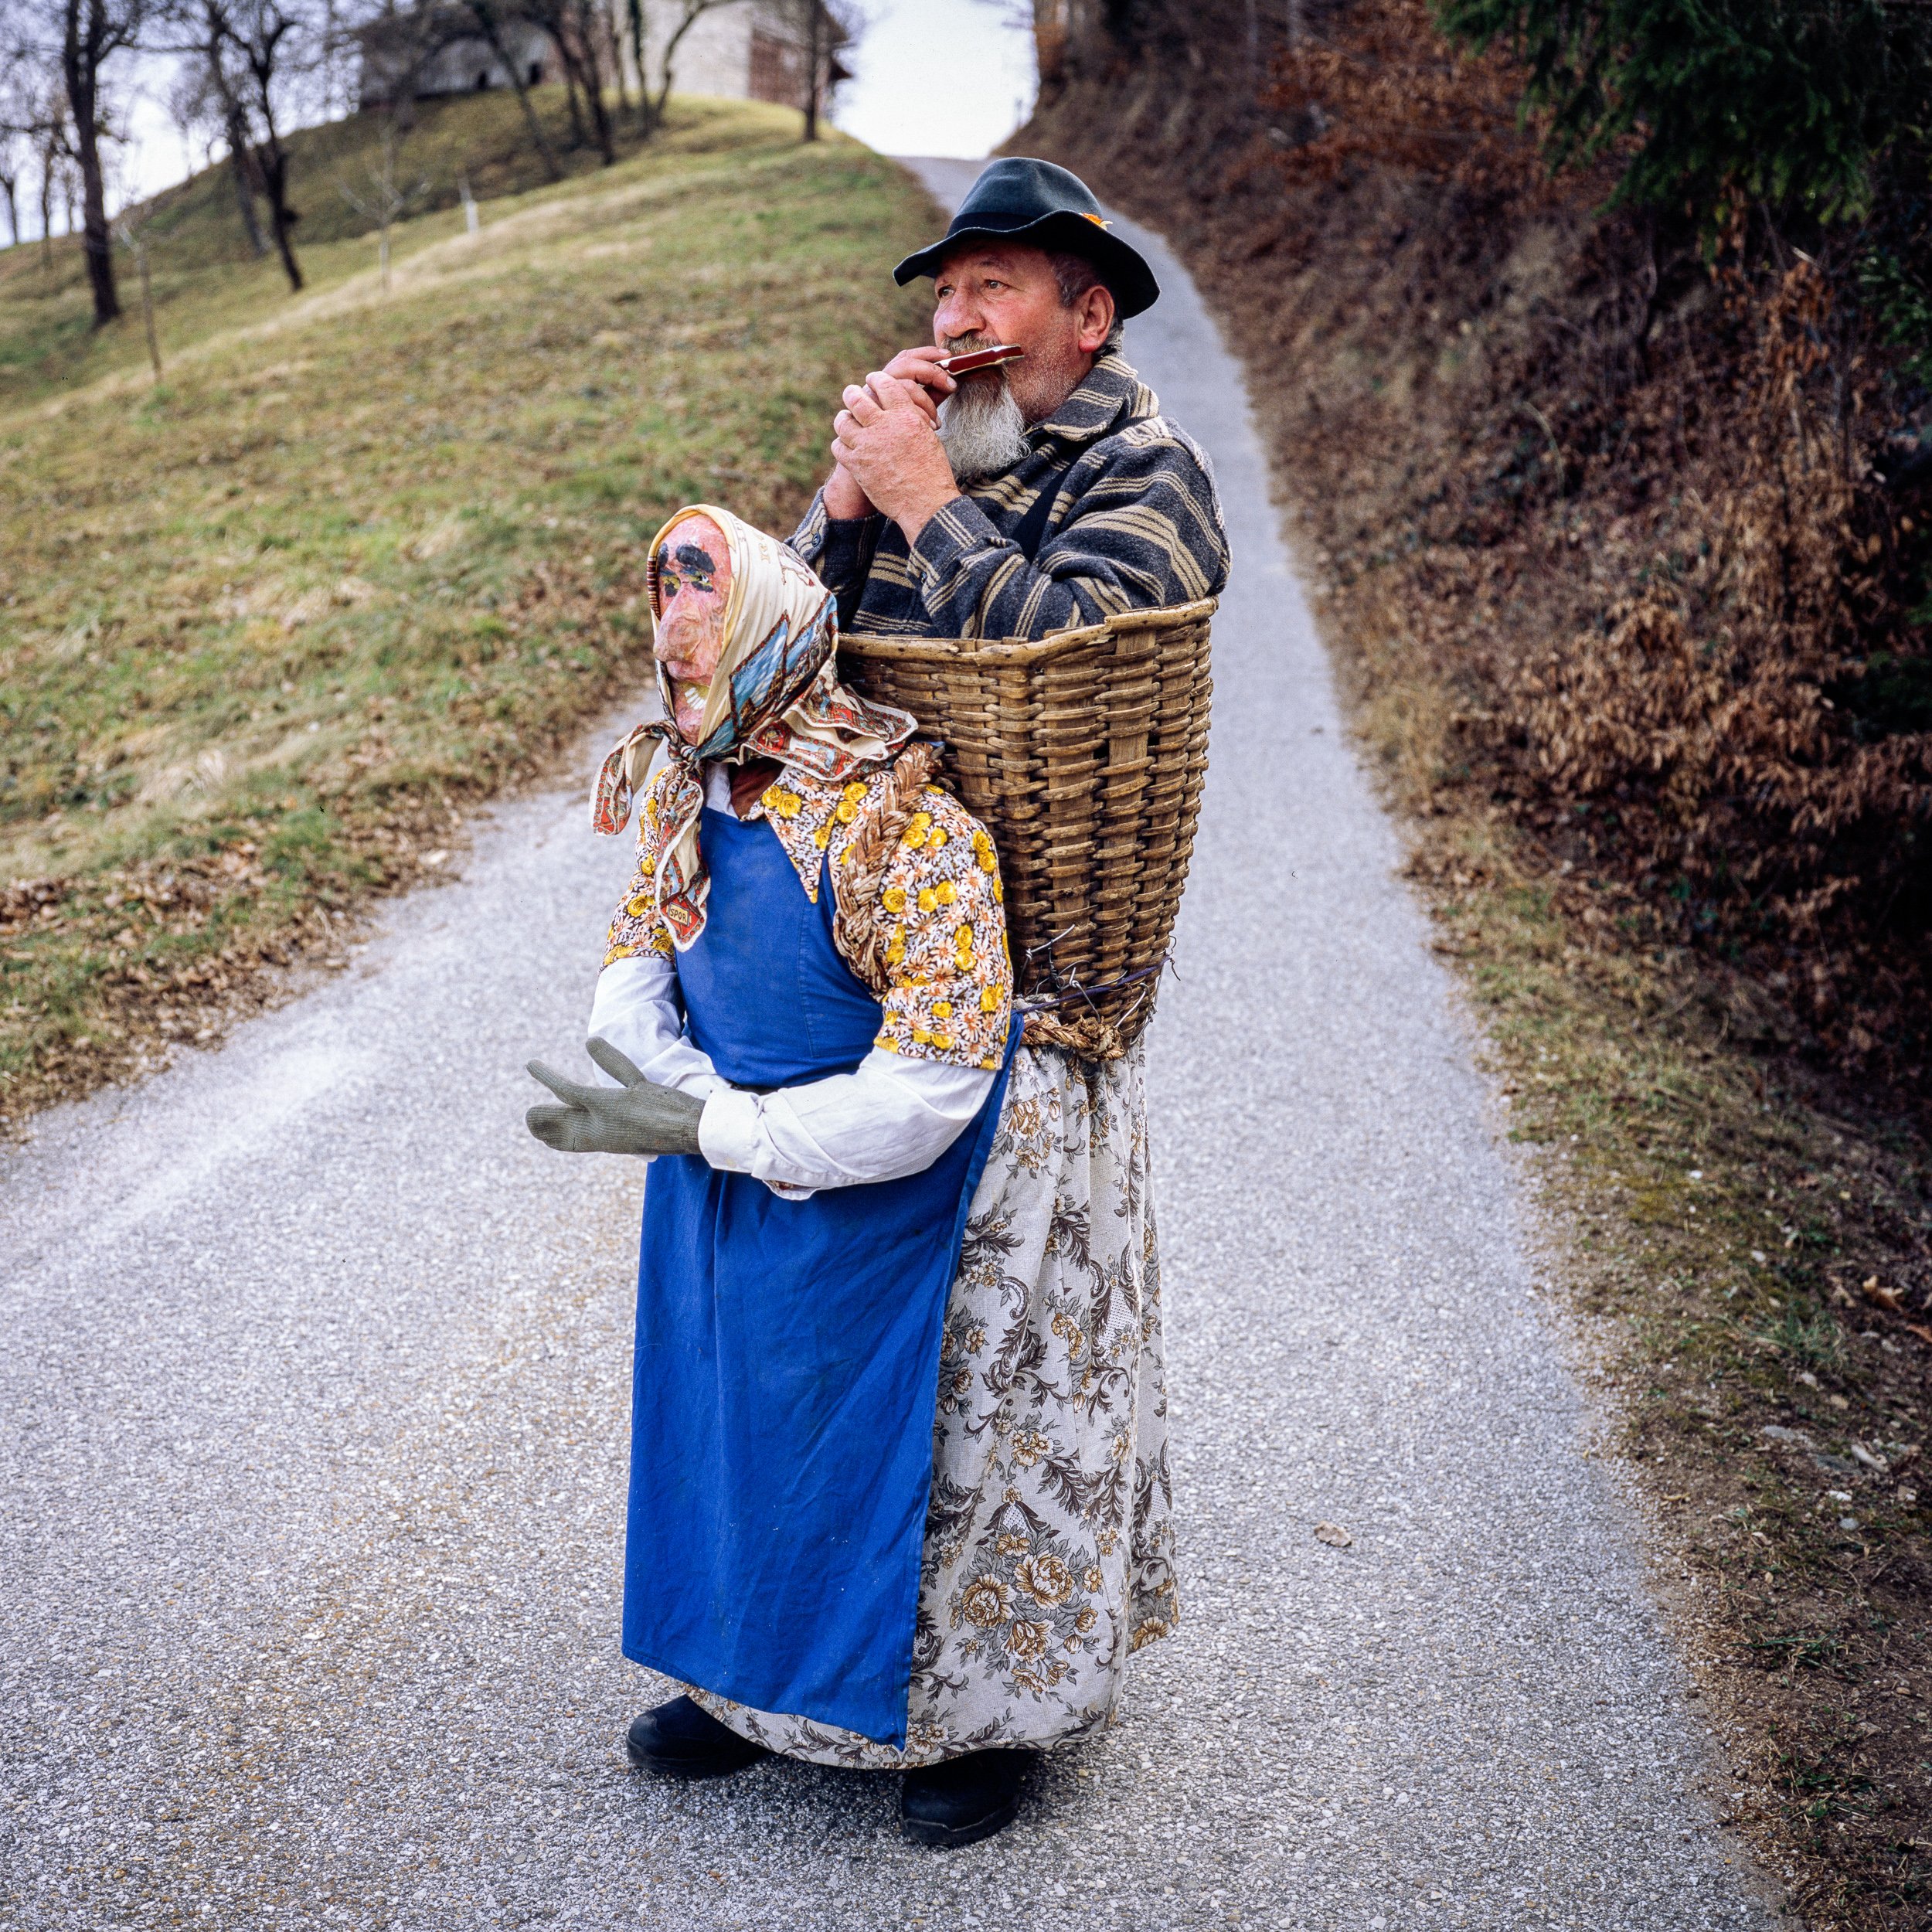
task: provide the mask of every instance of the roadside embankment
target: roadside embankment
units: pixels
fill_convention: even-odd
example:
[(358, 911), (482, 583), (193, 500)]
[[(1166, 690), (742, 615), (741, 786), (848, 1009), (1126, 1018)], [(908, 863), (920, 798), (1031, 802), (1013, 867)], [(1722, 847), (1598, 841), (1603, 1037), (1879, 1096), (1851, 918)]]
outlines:
[(1925, 597), (1927, 521), (1912, 453), (1925, 398), (1850, 270), (1738, 228), (1706, 250), (1653, 219), (1604, 213), (1612, 166), (1550, 179), (1507, 60), (1455, 54), (1422, 0), (1305, 5), (1295, 48), (1213, 2), (1148, 10), (1138, 38), (1094, 29), (1047, 45), (1041, 110), (1012, 146), (1062, 158), (1174, 242), (1246, 362), (1284, 511), (1364, 747), (1408, 825), (1413, 875), (1487, 1032), (1496, 1075), (1565, 1242), (1551, 1273), (1590, 1321), (1685, 1615), (1684, 1636), (1742, 1782), (1739, 1813), (1818, 1926), (1920, 1924), (1932, 1889), (1932, 1574), (1920, 1495), (1932, 1382), (1932, 1214), (1928, 1214), (1925, 837), (1932, 685), (1912, 605)]

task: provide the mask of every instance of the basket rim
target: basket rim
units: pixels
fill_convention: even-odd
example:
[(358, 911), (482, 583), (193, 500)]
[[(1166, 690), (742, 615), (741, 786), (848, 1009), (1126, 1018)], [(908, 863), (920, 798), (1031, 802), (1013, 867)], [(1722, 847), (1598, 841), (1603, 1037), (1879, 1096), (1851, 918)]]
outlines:
[(858, 631), (840, 634), (838, 650), (860, 658), (917, 662), (1027, 665), (1056, 656), (1105, 638), (1196, 621), (1209, 617), (1218, 607), (1219, 598), (1211, 597), (1183, 604), (1115, 613), (1097, 624), (1061, 630), (1040, 639), (910, 638), (876, 636)]

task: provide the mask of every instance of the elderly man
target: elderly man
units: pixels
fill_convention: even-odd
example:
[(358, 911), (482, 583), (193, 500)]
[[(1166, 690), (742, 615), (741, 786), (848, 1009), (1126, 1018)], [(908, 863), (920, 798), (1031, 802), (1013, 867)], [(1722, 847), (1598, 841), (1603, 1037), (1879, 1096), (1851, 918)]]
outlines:
[[(1206, 455), (1162, 410), (1122, 354), (1121, 322), (1151, 306), (1159, 290), (1144, 259), (1105, 226), (1097, 202), (1077, 176), (1048, 162), (1014, 157), (995, 162), (980, 175), (941, 240), (899, 264), (897, 281), (931, 275), (935, 294), (932, 345), (910, 349), (845, 392), (835, 425), (834, 469), (791, 543), (838, 597), (842, 627), (890, 635), (1036, 638), (1120, 611), (1185, 603), (1219, 591), (1229, 566), (1225, 532)], [(998, 344), (1022, 349), (1019, 359), (957, 379), (940, 366), (946, 355)]]
[[(1123, 359), (1117, 321), (1155, 299), (1154, 278), (1073, 175), (1037, 161), (989, 167), (942, 240), (898, 269), (936, 281), (935, 339), (845, 392), (830, 477), (787, 553), (713, 505), (680, 512), (653, 546), (651, 592), (665, 713), (614, 750), (597, 794), (599, 828), (620, 829), (652, 742), (668, 755), (644, 795), (638, 870), (612, 922), (591, 1015), (592, 1056), (616, 1088), (589, 1088), (533, 1066), (565, 1104), (532, 1110), (531, 1131), (558, 1148), (658, 1155), (645, 1190), (626, 1571), (624, 1651), (684, 1689), (631, 1723), (633, 1760), (661, 1774), (718, 1776), (775, 1756), (901, 1774), (904, 1829), (924, 1845), (969, 1844), (1012, 1820), (1032, 1753), (1092, 1736), (1111, 1721), (1131, 1653), (1175, 1624), (1159, 1290), (1140, 1053), (1103, 1063), (1020, 1041), (993, 842), (937, 785), (913, 720), (843, 689), (832, 651), (842, 625), (910, 634), (1036, 635), (1123, 609), (1189, 601), (1221, 588), (1227, 550), (1206, 462)], [(996, 343), (1024, 352), (999, 369), (956, 381), (938, 365), (946, 353)]]

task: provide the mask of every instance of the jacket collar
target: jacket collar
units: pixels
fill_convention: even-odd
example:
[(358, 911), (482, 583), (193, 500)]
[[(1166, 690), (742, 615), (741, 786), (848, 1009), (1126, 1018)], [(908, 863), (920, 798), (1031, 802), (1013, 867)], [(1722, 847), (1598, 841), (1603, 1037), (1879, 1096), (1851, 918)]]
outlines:
[(1158, 414), (1159, 401), (1117, 349), (1103, 353), (1078, 386), (1050, 417), (1032, 427), (1032, 436), (1049, 435), (1074, 444), (1085, 444), (1131, 420)]

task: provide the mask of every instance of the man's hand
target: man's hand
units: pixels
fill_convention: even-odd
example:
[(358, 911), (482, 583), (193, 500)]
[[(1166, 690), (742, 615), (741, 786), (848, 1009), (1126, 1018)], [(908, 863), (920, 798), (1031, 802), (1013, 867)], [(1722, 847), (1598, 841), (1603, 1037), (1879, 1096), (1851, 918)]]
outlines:
[(841, 464), (835, 464), (822, 489), (823, 502), (827, 518), (837, 521), (855, 521), (874, 514), (874, 506), (862, 489)]
[[(934, 513), (961, 493), (936, 432), (937, 403), (926, 384), (877, 372), (844, 391), (845, 407), (835, 420), (834, 460), (877, 509), (899, 525), (909, 543), (914, 542)], [(935, 384), (952, 383), (942, 370), (929, 369)], [(900, 362), (919, 353), (908, 351)]]
[[(881, 373), (910, 387), (913, 396), (936, 422), (938, 404), (957, 389), (957, 379), (937, 365), (950, 352), (937, 345), (927, 344), (901, 352), (889, 362)], [(867, 378), (868, 386), (874, 379)]]
[(533, 1060), (527, 1070), (566, 1104), (535, 1106), (526, 1113), (526, 1125), (534, 1136), (558, 1151), (606, 1152), (644, 1155), (699, 1153), (698, 1124), (704, 1104), (690, 1095), (648, 1081), (622, 1053), (599, 1037), (587, 1043), (587, 1052), (601, 1069), (622, 1083), (617, 1090), (583, 1087)]
[[(893, 378), (906, 384), (911, 396), (936, 423), (938, 404), (957, 388), (957, 380), (937, 365), (947, 352), (937, 345), (924, 345), (899, 352), (879, 374)], [(873, 514), (876, 506), (842, 463), (836, 463), (823, 488), (824, 502), (827, 516), (837, 520), (855, 520)], [(868, 377), (865, 387), (869, 391), (872, 377)]]

